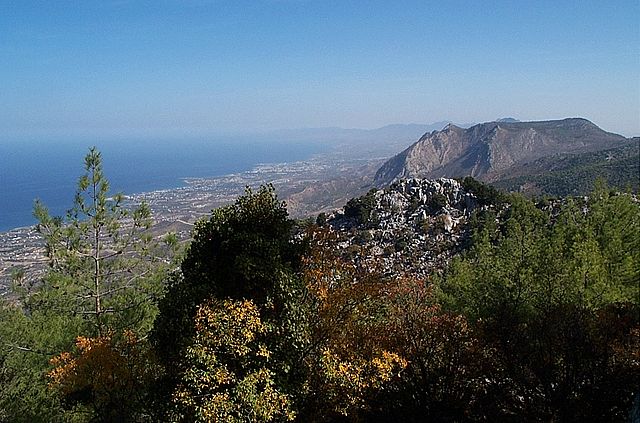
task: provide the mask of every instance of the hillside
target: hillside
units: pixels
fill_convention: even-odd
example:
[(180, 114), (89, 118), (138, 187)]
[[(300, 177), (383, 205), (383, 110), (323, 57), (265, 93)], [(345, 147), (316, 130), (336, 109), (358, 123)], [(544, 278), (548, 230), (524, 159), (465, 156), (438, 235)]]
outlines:
[[(604, 131), (587, 120), (578, 118), (536, 122), (519, 122), (508, 119), (479, 124), (466, 129), (450, 124), (441, 131), (433, 131), (422, 136), (417, 142), (389, 160), (375, 174), (375, 184), (381, 186), (402, 178), (420, 178), (459, 177), (470, 176), (486, 182), (495, 182), (519, 176), (521, 183), (527, 182), (529, 177), (546, 173), (556, 164), (556, 159), (560, 157), (577, 157), (581, 155), (628, 146), (632, 141), (622, 136)], [(589, 160), (595, 160), (600, 156), (592, 155)], [(582, 163), (581, 158), (570, 163)], [(536, 165), (530, 164), (537, 161)]]
[[(361, 421), (513, 421), (574, 421), (625, 421), (638, 391), (638, 284), (640, 209), (636, 195), (614, 193), (602, 184), (590, 197), (533, 201), (517, 194), (505, 194), (472, 178), (459, 179), (405, 179), (348, 201), (341, 210), (309, 220), (293, 221), (271, 185), (247, 192), (230, 205), (212, 211), (195, 225), (187, 249), (180, 252), (176, 237), (166, 237), (166, 247), (152, 246), (153, 257), (132, 255), (117, 263), (119, 236), (103, 235), (102, 262), (76, 260), (93, 252), (94, 243), (73, 243), (44, 226), (59, 224), (44, 213), (40, 234), (62, 265), (50, 267), (33, 284), (23, 275), (16, 279), (16, 300), (0, 302), (3, 346), (0, 352), (4, 388), (0, 398), (1, 421), (68, 421), (80, 410), (84, 421), (205, 421), (195, 413), (211, 404), (215, 421), (227, 421), (228, 411), (253, 416), (266, 403), (274, 421), (356, 422)], [(82, 239), (83, 234), (72, 226), (63, 232)], [(101, 304), (108, 304), (109, 315), (100, 317)], [(106, 289), (89, 291), (95, 283)], [(39, 420), (32, 410), (49, 417)], [(114, 373), (123, 383), (112, 383)], [(267, 396), (255, 401), (256, 392)]]
[[(466, 248), (471, 234), (470, 220), (472, 215), (499, 208), (502, 196), (498, 191), (469, 179), (461, 181), (445, 178), (433, 179), (420, 179), (400, 180), (382, 189), (372, 189), (364, 196), (352, 199), (342, 208), (326, 216), (327, 225), (338, 234), (337, 250), (345, 257), (370, 264), (374, 262), (382, 266), (383, 274), (396, 276), (408, 274), (423, 278), (434, 272), (442, 271), (452, 257)], [(321, 214), (320, 221), (325, 220), (325, 216)]]
[(640, 181), (640, 139), (636, 137), (622, 147), (580, 154), (560, 154), (539, 159), (521, 166), (493, 184), (498, 187), (510, 191), (519, 191), (526, 194), (545, 195), (560, 197), (568, 195), (582, 195), (590, 191), (593, 187), (593, 182), (598, 178), (603, 178), (608, 185), (624, 189), (630, 188), (634, 192), (638, 192)]

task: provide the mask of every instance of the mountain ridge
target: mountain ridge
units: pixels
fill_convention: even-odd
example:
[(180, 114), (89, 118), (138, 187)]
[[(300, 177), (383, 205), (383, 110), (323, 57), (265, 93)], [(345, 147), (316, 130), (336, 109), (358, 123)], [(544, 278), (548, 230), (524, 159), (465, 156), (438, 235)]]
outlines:
[(561, 154), (582, 154), (620, 147), (633, 141), (620, 135), (604, 131), (585, 118), (567, 118), (559, 120), (520, 122), (505, 119), (478, 124), (466, 129), (450, 124), (441, 130), (426, 133), (416, 142), (389, 160), (375, 173), (374, 182), (378, 187), (403, 178), (421, 178), (458, 177), (471, 176), (485, 182), (495, 182), (502, 179), (520, 165), (546, 157)]

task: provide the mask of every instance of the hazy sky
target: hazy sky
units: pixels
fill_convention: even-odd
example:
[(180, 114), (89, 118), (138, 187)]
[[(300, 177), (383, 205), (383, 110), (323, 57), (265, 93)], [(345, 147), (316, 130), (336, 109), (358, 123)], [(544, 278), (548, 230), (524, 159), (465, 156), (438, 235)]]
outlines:
[(93, 134), (102, 135), (177, 135), (327, 126), (372, 128), (391, 123), (424, 123), (436, 121), (480, 122), (510, 115), (523, 120), (550, 119), (583, 116), (608, 130), (629, 135), (640, 135), (640, 1), (626, 1), (411, 1), (241, 0), (223, 1), (128, 1), (0, 0), (0, 136)]

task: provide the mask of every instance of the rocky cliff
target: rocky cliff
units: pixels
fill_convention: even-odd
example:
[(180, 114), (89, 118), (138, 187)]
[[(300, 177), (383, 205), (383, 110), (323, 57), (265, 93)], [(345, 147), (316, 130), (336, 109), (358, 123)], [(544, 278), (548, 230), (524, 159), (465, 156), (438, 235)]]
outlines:
[(329, 215), (326, 225), (339, 236), (336, 246), (345, 256), (358, 262), (372, 261), (380, 265), (386, 274), (398, 276), (407, 273), (420, 277), (426, 277), (445, 268), (450, 259), (463, 248), (469, 235), (469, 218), (475, 209), (495, 206), (482, 204), (477, 195), (465, 189), (461, 183), (453, 179), (441, 178), (434, 180), (418, 179), (400, 180), (383, 189), (369, 191), (367, 195), (351, 201), (343, 208)]
[(442, 130), (425, 134), (415, 143), (385, 163), (376, 173), (375, 182), (379, 187), (402, 178), (428, 178), (472, 176), (480, 180), (492, 182), (508, 177), (513, 171), (524, 164), (546, 157), (562, 154), (570, 154), (575, 155), (619, 147), (631, 141), (622, 136), (604, 131), (586, 119), (572, 118), (561, 120), (534, 122), (519, 122), (511, 120), (504, 120), (479, 124), (466, 129), (450, 124)]

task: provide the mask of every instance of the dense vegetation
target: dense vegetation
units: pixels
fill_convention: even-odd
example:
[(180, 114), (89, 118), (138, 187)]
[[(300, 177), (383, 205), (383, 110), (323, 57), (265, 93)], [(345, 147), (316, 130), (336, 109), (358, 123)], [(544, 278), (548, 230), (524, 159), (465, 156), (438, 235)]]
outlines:
[(599, 178), (604, 179), (609, 185), (631, 190), (637, 194), (640, 187), (640, 141), (636, 137), (631, 143), (619, 148), (575, 155), (553, 156), (540, 159), (530, 164), (523, 166), (521, 170), (525, 175), (505, 179), (495, 182), (496, 186), (511, 191), (521, 190), (526, 193), (559, 197), (571, 195), (587, 195), (593, 188), (593, 183)]
[(364, 224), (368, 222), (372, 219), (372, 213), (375, 203), (375, 189), (371, 189), (368, 193), (363, 196), (350, 199), (346, 204), (344, 208), (345, 217), (355, 218), (358, 223)]
[[(51, 265), (46, 278), (31, 286), (16, 284), (17, 301), (2, 303), (0, 333), (0, 421), (60, 422), (65, 421), (233, 421), (625, 421), (640, 390), (640, 205), (632, 195), (614, 193), (601, 183), (588, 198), (535, 204), (524, 197), (507, 195), (467, 178), (462, 184), (477, 195), (481, 204), (472, 220), (473, 236), (467, 250), (438, 275), (424, 281), (412, 277), (384, 278), (373, 263), (365, 267), (339, 258), (335, 250), (336, 234), (315, 224), (298, 231), (271, 187), (248, 191), (233, 204), (213, 211), (210, 217), (197, 223), (186, 251), (177, 253), (173, 236), (160, 242), (149, 233), (150, 215), (145, 204), (133, 210), (123, 207), (121, 196), (109, 197), (99, 154), (93, 150), (88, 154), (74, 207), (66, 218), (52, 218), (40, 204), (36, 209)], [(364, 222), (372, 218), (368, 196), (348, 203), (347, 214)]]

